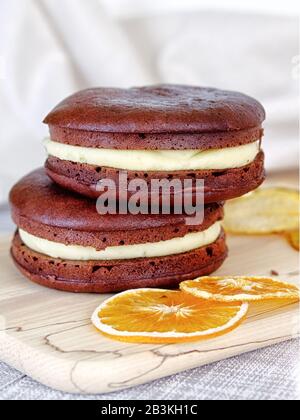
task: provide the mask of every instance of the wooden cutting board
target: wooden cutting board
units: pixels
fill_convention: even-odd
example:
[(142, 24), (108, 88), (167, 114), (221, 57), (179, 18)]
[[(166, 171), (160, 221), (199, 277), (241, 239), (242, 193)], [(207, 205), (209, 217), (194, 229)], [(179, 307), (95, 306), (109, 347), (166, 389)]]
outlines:
[[(96, 393), (111, 392), (144, 383), (188, 369), (203, 365), (290, 339), (299, 335), (299, 321), (298, 304), (257, 305), (252, 307), (247, 321), (235, 331), (222, 337), (208, 341), (177, 345), (137, 345), (115, 342), (101, 336), (91, 324), (90, 317), (94, 310), (108, 295), (76, 295), (47, 289), (31, 283), (19, 274), (9, 258), (9, 238), (1, 238), (0, 246), (0, 359), (37, 380), (56, 389), (77, 393)], [(299, 277), (298, 264), (298, 253), (290, 247), (283, 238), (274, 236), (264, 237), (229, 237), (230, 257), (218, 274), (241, 275), (270, 275), (272, 271), (278, 273), (280, 279), (296, 283)]]

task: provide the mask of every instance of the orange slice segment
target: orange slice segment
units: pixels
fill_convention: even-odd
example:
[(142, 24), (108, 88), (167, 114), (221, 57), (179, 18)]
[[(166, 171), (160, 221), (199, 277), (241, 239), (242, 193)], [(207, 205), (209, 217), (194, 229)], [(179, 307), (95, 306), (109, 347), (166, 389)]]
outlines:
[(240, 302), (238, 301), (248, 302), (261, 300), (278, 299), (288, 299), (292, 301), (296, 301), (299, 300), (299, 288), (295, 285), (263, 277), (204, 277), (191, 281), (185, 281), (180, 284), (180, 289), (185, 292), (199, 298), (220, 302)]
[(259, 189), (240, 198), (228, 201), (225, 206), (225, 210), (224, 227), (227, 232), (237, 234), (263, 234), (280, 233), (288, 231), (297, 230), (299, 225), (299, 191), (286, 188), (269, 188), (265, 189)]
[(119, 341), (147, 343), (171, 343), (195, 341), (212, 338), (226, 333), (236, 328), (246, 316), (248, 309), (248, 303), (221, 303), (200, 299), (180, 291), (174, 291), (155, 289), (139, 289), (137, 290), (130, 290), (119, 294), (103, 302), (95, 311), (92, 317), (92, 321), (95, 327), (106, 336)]

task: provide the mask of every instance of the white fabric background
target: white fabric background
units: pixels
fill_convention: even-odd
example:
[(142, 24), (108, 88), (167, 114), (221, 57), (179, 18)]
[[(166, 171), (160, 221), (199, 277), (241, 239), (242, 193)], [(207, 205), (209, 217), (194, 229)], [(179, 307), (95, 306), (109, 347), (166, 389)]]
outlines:
[(160, 82), (173, 82), (206, 85), (239, 90), (254, 96), (263, 102), (268, 112), (265, 142), (268, 168), (275, 170), (298, 165), (298, 81), (295, 75), (299, 72), (298, 49), (298, 20), (295, 13), (297, 1), (290, 0), (267, 2), (256, 1), (146, 0), (0, 0), (0, 203), (6, 200), (9, 189), (16, 180), (30, 170), (43, 164), (44, 156), (41, 140), (47, 133), (47, 128), (41, 124), (42, 119), (57, 102), (77, 90), (92, 86), (129, 86)]

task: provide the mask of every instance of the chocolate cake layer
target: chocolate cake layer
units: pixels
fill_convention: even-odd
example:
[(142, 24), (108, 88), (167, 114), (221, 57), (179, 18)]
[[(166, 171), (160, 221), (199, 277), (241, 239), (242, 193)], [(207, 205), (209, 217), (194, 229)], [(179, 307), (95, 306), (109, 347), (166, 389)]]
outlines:
[(261, 104), (254, 99), (241, 93), (216, 89), (191, 86), (171, 85), (159, 85), (128, 89), (104, 88), (89, 89), (76, 93), (59, 104), (46, 118), (44, 122), (49, 125), (68, 129), (107, 133), (203, 133), (235, 131), (260, 127), (265, 117), (265, 112)]
[[(261, 185), (265, 178), (264, 161), (264, 153), (260, 152), (252, 163), (243, 167), (224, 170), (204, 170), (192, 172), (190, 171), (168, 172), (149, 172), (127, 171), (128, 177), (128, 182), (137, 178), (146, 180), (149, 187), (152, 179), (178, 179), (183, 182), (186, 179), (203, 179), (205, 184), (205, 203), (213, 203), (228, 200), (245, 194)], [(61, 160), (53, 157), (49, 157), (45, 165), (47, 173), (53, 181), (65, 188), (91, 198), (98, 198), (100, 193), (97, 190), (97, 183), (103, 179), (112, 179), (118, 187), (118, 178), (121, 170), (107, 168)], [(119, 195), (119, 199), (125, 196)]]
[(236, 131), (204, 132), (190, 133), (191, 132), (176, 133), (172, 132), (166, 133), (120, 133), (78, 130), (53, 125), (49, 125), (50, 136), (53, 141), (75, 146), (122, 150), (183, 150), (187, 149), (191, 150), (196, 149), (204, 150), (217, 149), (240, 146), (246, 144), (251, 143), (262, 138), (263, 134), (263, 130), (260, 126), (248, 129), (243, 129)]
[(218, 239), (212, 244), (187, 253), (158, 258), (151, 258), (111, 261), (69, 261), (51, 258), (31, 250), (23, 244), (17, 232), (13, 241), (12, 256), (17, 266), (26, 277), (35, 282), (44, 286), (69, 292), (108, 293), (121, 291), (133, 288), (148, 287), (175, 287), (182, 281), (195, 278), (204, 275), (208, 275), (219, 268), (227, 256), (227, 250), (223, 232)]

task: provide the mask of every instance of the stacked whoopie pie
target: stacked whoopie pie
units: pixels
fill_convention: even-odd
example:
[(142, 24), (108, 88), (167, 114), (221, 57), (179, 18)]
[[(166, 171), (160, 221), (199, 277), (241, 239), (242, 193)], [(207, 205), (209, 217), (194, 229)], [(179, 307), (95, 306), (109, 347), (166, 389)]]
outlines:
[[(221, 226), (224, 201), (244, 194), (258, 187), (264, 181), (264, 155), (261, 149), (262, 126), (265, 116), (264, 108), (255, 100), (243, 94), (215, 89), (183, 86), (161, 85), (151, 87), (127, 89), (112, 89), (104, 88), (85, 90), (66, 99), (49, 114), (44, 122), (49, 125), (50, 136), (45, 142), (48, 158), (44, 169), (39, 169), (22, 179), (11, 191), (10, 198), (13, 218), (18, 227), (12, 246), (12, 256), (17, 266), (25, 276), (40, 284), (62, 290), (77, 292), (112, 292), (141, 287), (174, 287), (181, 281), (209, 274), (221, 266), (227, 255), (225, 236)], [(118, 200), (123, 200), (124, 186), (118, 185), (120, 173), (126, 171), (128, 184), (132, 179), (144, 179), (149, 185), (152, 180), (193, 179), (204, 179), (204, 221), (195, 225), (189, 225), (185, 214), (98, 214), (95, 199), (99, 197), (99, 182), (110, 178), (117, 186)]]

